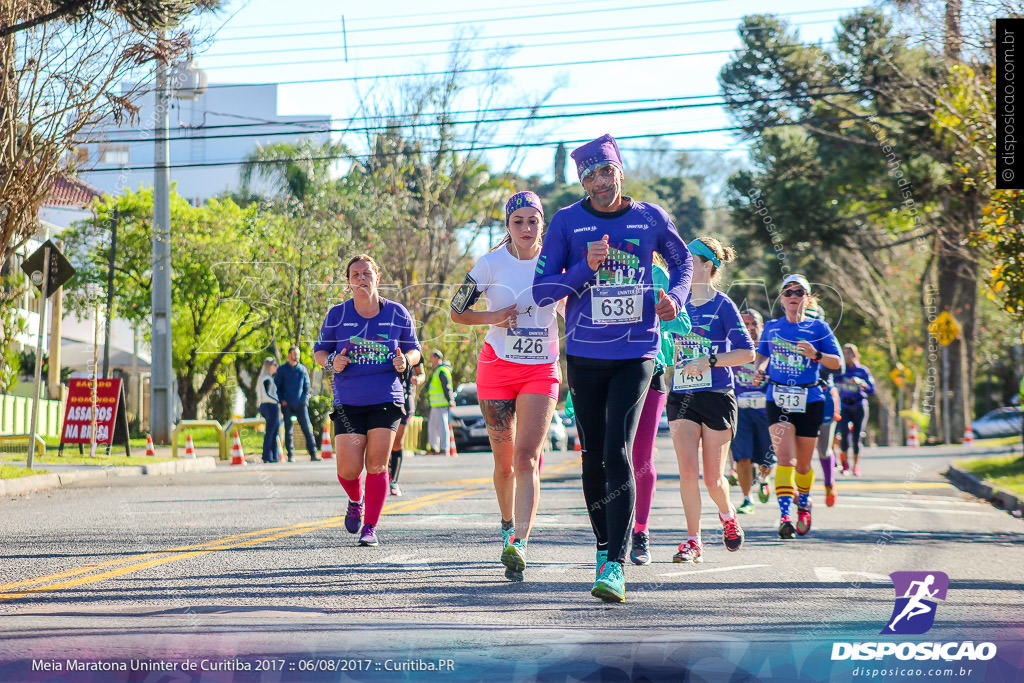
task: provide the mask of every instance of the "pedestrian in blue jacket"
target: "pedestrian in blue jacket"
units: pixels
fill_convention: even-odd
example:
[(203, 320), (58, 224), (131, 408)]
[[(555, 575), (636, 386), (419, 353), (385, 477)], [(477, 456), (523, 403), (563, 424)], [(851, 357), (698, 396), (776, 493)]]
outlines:
[(307, 451), (312, 461), (321, 461), (316, 449), (316, 441), (313, 436), (308, 411), (308, 402), (311, 385), (308, 371), (299, 361), (299, 348), (293, 345), (288, 351), (287, 363), (279, 367), (273, 377), (277, 390), (284, 422), (285, 444), (288, 462), (294, 461), (292, 416), (296, 417), (305, 439)]

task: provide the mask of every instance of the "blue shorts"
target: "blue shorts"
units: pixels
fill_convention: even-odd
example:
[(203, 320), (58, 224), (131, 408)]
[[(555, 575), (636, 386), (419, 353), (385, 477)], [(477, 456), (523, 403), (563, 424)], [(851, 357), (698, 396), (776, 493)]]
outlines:
[(737, 412), (736, 430), (731, 446), (733, 459), (737, 461), (742, 460), (748, 460), (760, 466), (770, 466), (776, 462), (776, 456), (772, 446), (768, 428), (768, 420), (764, 410), (752, 408), (740, 408)]
[(828, 424), (833, 421), (835, 406), (831, 391), (827, 388), (824, 392), (825, 397), (824, 414), (822, 424)]

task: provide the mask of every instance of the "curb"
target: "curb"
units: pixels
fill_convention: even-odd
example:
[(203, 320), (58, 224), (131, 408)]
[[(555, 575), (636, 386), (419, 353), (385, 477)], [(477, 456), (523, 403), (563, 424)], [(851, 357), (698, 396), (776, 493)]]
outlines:
[(15, 479), (0, 480), (0, 497), (17, 495), (66, 486), (77, 481), (115, 477), (154, 476), (188, 472), (212, 471), (216, 469), (217, 457), (205, 456), (194, 459), (169, 461), (137, 466), (111, 467), (93, 467), (85, 466), (81, 469), (55, 473), (32, 475)]
[(1014, 517), (1021, 518), (1024, 514), (1024, 501), (1011, 492), (996, 488), (979, 479), (973, 474), (950, 465), (943, 475), (957, 488), (979, 498), (986, 500), (998, 509), (1006, 511)]

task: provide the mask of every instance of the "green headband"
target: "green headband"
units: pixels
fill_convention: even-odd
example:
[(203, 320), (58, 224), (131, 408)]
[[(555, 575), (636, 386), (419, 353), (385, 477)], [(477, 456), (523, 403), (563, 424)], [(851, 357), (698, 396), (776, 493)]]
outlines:
[(712, 262), (715, 267), (721, 267), (721, 262), (710, 248), (699, 239), (695, 239), (686, 246), (690, 252), (704, 257)]

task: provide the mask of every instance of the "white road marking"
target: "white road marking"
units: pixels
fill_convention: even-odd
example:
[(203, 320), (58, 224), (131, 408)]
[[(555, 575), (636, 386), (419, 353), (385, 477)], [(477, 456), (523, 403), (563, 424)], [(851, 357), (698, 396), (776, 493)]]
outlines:
[(721, 567), (705, 569), (689, 571), (673, 572), (657, 574), (659, 576), (687, 576), (696, 574), (724, 572), (766, 567), (772, 566), (765, 564), (757, 564), (755, 565), (746, 565), (725, 567)]
[(872, 524), (861, 528), (860, 531), (868, 532), (887, 531), (908, 532), (909, 530), (904, 528), (885, 523), (881, 523), (877, 524)]
[[(837, 504), (836, 509), (854, 509), (879, 510), (930, 513), (965, 515), (990, 515), (991, 511), (984, 510), (946, 509), (941, 509), (931, 506), (915, 506), (911, 505), (897, 506), (863, 505), (845, 504)], [(998, 512), (994, 507), (992, 511)]]
[(872, 572), (850, 571), (846, 571), (831, 567), (815, 567), (814, 572), (818, 581), (829, 583), (844, 583), (851, 582), (847, 577), (857, 577), (861, 580), (856, 582), (868, 581), (873, 583), (890, 584), (891, 580), (889, 576)]

